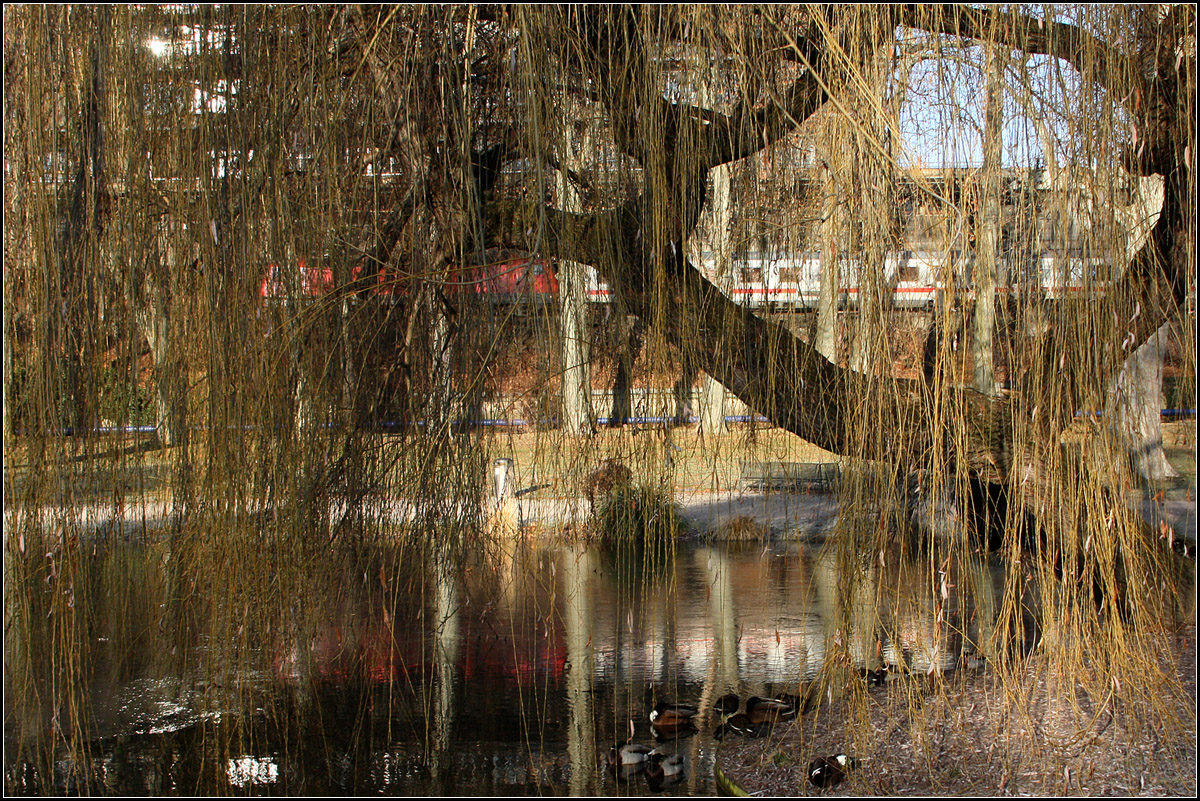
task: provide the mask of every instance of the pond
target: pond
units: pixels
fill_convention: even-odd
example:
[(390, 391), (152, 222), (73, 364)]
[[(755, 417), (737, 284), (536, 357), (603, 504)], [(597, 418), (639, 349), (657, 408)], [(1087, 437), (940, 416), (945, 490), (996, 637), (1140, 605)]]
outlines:
[[(641, 551), (519, 540), (477, 559), (434, 558), (427, 549), (374, 545), (322, 566), (328, 587), (290, 590), (284, 572), (260, 571), (198, 583), (167, 543), (94, 547), (71, 603), (86, 625), (88, 643), (80, 644), (81, 701), (93, 711), (82, 749), (61, 750), (53, 763), (22, 759), (39, 737), (62, 737), (61, 712), (35, 702), (10, 703), (6, 714), (7, 790), (11, 793), (213, 794), (248, 793), (304, 795), (384, 793), (410, 795), (602, 794), (713, 794), (718, 697), (797, 694), (835, 657), (864, 670), (889, 662), (919, 673), (980, 666), (977, 651), (1005, 599), (1003, 564), (981, 557), (960, 563), (931, 556), (908, 561), (884, 552), (859, 561), (816, 543), (680, 543), (665, 557), (646, 560)], [(631, 739), (686, 758), (677, 781), (651, 788), (642, 772), (619, 778), (604, 763), (613, 744)], [(696, 732), (656, 741), (647, 713), (660, 701), (686, 702), (699, 708)], [(19, 679), (6, 652), (5, 693), (10, 702), (37, 677)], [(41, 651), (20, 641), (14, 628), (7, 647), (37, 666)], [(239, 592), (246, 598), (273, 595), (272, 613), (255, 613)], [(1031, 643), (1036, 635), (1027, 611), (1019, 638)]]

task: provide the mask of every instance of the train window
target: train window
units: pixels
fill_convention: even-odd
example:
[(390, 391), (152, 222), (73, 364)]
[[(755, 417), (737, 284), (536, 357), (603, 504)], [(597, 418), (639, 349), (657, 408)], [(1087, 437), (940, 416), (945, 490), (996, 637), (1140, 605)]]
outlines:
[(742, 267), (741, 270), (742, 277), (745, 282), (761, 282), (762, 278), (762, 269), (759, 267)]
[(914, 282), (920, 279), (919, 268), (916, 264), (902, 264), (898, 270), (897, 277), (900, 282)]
[(799, 279), (799, 268), (795, 267), (779, 267), (778, 272), (779, 282), (797, 282)]

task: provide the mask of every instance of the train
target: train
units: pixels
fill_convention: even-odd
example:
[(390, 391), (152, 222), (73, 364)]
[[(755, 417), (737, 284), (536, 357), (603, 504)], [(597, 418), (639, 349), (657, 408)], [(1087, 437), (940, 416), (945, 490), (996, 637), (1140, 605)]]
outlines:
[[(490, 298), (502, 303), (513, 303), (524, 300), (553, 298), (559, 292), (556, 272), (547, 260), (536, 258), (513, 258), (494, 263), (451, 270), (442, 284), (443, 290), (452, 295), (475, 295)], [(268, 264), (259, 284), (260, 299), (266, 304), (284, 302), (291, 298), (310, 301), (334, 292), (338, 287), (332, 268), (300, 258), (295, 274), (291, 275), (277, 263)], [(348, 287), (353, 298), (397, 302), (408, 296), (411, 279), (405, 275), (385, 270), (370, 272), (359, 264), (352, 268)]]
[[(885, 255), (880, 283), (861, 283), (865, 270), (860, 258), (839, 258), (838, 307), (846, 310), (862, 307), (873, 286), (883, 286), (885, 305), (898, 310), (929, 310), (952, 297), (971, 296), (974, 291), (971, 280), (973, 260), (965, 251), (952, 249), (940, 251), (898, 250)], [(793, 253), (746, 253), (733, 258), (726, 292), (735, 302), (751, 308), (780, 311), (806, 311), (818, 308), (823, 261), (819, 251)], [(1104, 292), (1115, 277), (1106, 261), (1080, 252), (1048, 253), (1024, 260), (1000, 259), (995, 290), (1002, 299), (1036, 283), (1034, 290), (1049, 300)], [(558, 271), (553, 262), (542, 258), (519, 256), (452, 270), (441, 286), (451, 294), (474, 295), (498, 304), (534, 304), (547, 301), (559, 293)], [(290, 279), (280, 265), (269, 265), (260, 284), (262, 302), (282, 302), (295, 293), (299, 299), (315, 299), (336, 289), (332, 269), (302, 260), (298, 264), (298, 276)], [(407, 296), (409, 280), (383, 270), (369, 275), (359, 266), (350, 271), (353, 296), (395, 302)], [(601, 304), (612, 302), (613, 291), (594, 268), (586, 267), (586, 301)], [(699, 256), (701, 270), (710, 276), (716, 274), (716, 260), (710, 252)]]
[[(903, 250), (886, 253), (878, 285), (860, 281), (866, 272), (861, 259), (839, 258), (838, 307), (844, 309), (861, 308), (873, 286), (882, 286), (887, 307), (900, 310), (929, 310), (952, 296), (973, 296), (972, 257), (961, 250), (932, 251)], [(783, 310), (813, 310), (818, 307), (823, 266), (820, 252), (808, 252), (791, 255), (750, 255), (734, 260), (730, 296), (739, 303), (750, 307)], [(1094, 294), (1106, 292), (1112, 277), (1105, 261), (1078, 253), (1045, 253), (1023, 263), (1006, 257), (997, 264), (996, 293), (1001, 297), (1018, 294), (1032, 285), (1045, 298), (1055, 300), (1086, 293)]]

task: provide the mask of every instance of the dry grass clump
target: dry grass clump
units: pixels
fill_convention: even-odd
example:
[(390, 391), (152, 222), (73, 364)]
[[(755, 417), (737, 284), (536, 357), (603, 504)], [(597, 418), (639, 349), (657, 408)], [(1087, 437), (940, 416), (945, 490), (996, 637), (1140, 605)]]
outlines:
[(682, 518), (670, 492), (665, 488), (633, 483), (626, 483), (616, 488), (597, 506), (592, 519), (592, 529), (602, 545), (620, 543), (647, 544), (671, 543), (686, 530)]
[(708, 535), (709, 539), (718, 542), (742, 542), (761, 541), (769, 538), (772, 534), (770, 527), (747, 515), (740, 515), (726, 521)]
[(666, 487), (632, 483), (617, 488), (597, 508), (590, 521), (590, 539), (596, 543), (602, 559), (607, 562), (617, 582), (625, 591), (636, 593), (645, 587), (665, 580), (673, 573), (677, 539), (687, 531), (671, 492)]
[(583, 483), (583, 491), (589, 501), (591, 511), (595, 515), (597, 501), (606, 502), (613, 492), (628, 487), (632, 479), (632, 472), (628, 466), (616, 459), (608, 459), (597, 468), (586, 476)]

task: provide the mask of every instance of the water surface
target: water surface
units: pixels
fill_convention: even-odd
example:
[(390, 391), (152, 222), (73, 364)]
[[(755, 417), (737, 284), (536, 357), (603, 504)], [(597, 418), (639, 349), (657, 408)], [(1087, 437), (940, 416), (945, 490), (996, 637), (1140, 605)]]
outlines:
[[(961, 564), (931, 558), (902, 562), (886, 554), (840, 559), (835, 548), (793, 543), (717, 544), (680, 543), (671, 555), (522, 541), (474, 558), (442, 558), (425, 549), (372, 545), (322, 567), (329, 585), (289, 593), (280, 572), (267, 571), (261, 587), (216, 581), (198, 586), (167, 543), (97, 547), (87, 556), (89, 581), (73, 597), (88, 625), (82, 695), (92, 712), (87, 755), (60, 753), (53, 775), (18, 756), (62, 722), (61, 713), (34, 702), (11, 704), (6, 721), (10, 792), (361, 794), (646, 794), (650, 789), (641, 775), (621, 782), (603, 766), (611, 745), (629, 738), (686, 755), (686, 774), (668, 793), (713, 794), (715, 699), (730, 691), (744, 696), (797, 692), (833, 657), (867, 669), (888, 661), (916, 672), (953, 671), (986, 645), (1004, 592), (1002, 564), (981, 559)], [(700, 705), (699, 733), (657, 744), (647, 713), (659, 699)], [(6, 668), (6, 695), (12, 700), (17, 684)]]

